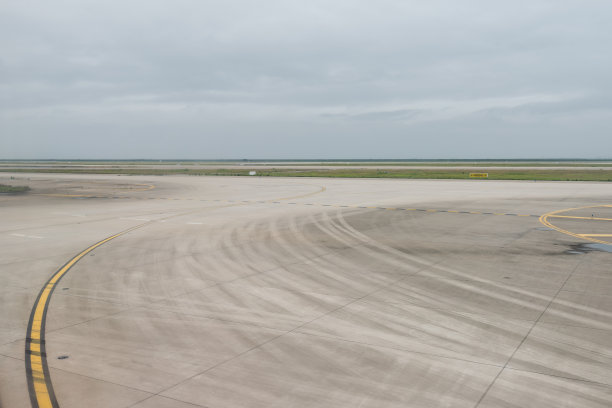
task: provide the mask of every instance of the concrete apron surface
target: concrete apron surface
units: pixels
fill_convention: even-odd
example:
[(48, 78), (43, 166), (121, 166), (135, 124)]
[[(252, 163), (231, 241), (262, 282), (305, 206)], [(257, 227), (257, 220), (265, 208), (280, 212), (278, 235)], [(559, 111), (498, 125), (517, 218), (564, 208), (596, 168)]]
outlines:
[[(57, 406), (68, 407), (430, 407), (611, 407), (612, 403), (612, 257), (607, 242), (612, 240), (612, 184), (599, 183), (325, 179), (225, 177), (58, 175), (60, 174), (0, 174), (0, 183), (31, 186), (30, 194), (0, 196), (0, 407), (29, 407), (50, 386)], [(44, 353), (36, 354), (31, 314), (48, 282), (67, 262), (79, 256), (50, 290), (44, 318)], [(38, 379), (34, 359), (45, 358), (48, 369)], [(92, 245), (113, 238), (86, 252)]]

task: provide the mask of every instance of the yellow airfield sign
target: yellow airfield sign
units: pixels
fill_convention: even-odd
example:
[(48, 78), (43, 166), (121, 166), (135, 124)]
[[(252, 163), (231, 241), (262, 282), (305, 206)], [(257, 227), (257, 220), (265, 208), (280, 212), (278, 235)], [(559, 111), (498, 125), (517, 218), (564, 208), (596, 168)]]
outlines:
[(470, 173), (469, 176), (471, 178), (488, 178), (488, 173)]

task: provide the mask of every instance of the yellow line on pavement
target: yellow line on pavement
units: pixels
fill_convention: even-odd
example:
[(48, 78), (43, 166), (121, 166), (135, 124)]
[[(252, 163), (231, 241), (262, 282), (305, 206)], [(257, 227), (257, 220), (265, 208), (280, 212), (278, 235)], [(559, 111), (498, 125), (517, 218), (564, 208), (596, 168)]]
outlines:
[[(604, 218), (592, 217), (574, 216), (554, 215), (550, 215), (549, 217), (553, 218), (557, 218), (576, 219), (582, 219), (595, 220), (608, 221), (612, 221), (612, 218)], [(586, 208), (596, 208), (594, 207), (583, 207)]]
[[(369, 206), (344, 205), (334, 204), (312, 203), (302, 203), (292, 202), (286, 204), (299, 204), (313, 206), (333, 207), (344, 208), (362, 208), (386, 210), (397, 211), (420, 211), (432, 213), (456, 213), (482, 215), (510, 216), (531, 217), (538, 217), (538, 215), (506, 213), (496, 213), (476, 211), (465, 211), (438, 209), (397, 208), (395, 207)], [(111, 199), (137, 199), (160, 200), (189, 201), (226, 202), (234, 203), (239, 201), (233, 200), (225, 200), (217, 199), (199, 200), (192, 198), (155, 197), (145, 197), (113, 196), (68, 195), (58, 195), (56, 196), (73, 197), (104, 198)], [(247, 203), (251, 204), (260, 203), (268, 203), (281, 204), (280, 200), (285, 200), (303, 198), (317, 194), (327, 190), (322, 185), (318, 191), (296, 196), (287, 197), (256, 201), (252, 200), (242, 200), (241, 203)], [(598, 218), (589, 218), (593, 220)]]
[[(593, 206), (588, 206), (575, 208), (571, 208), (554, 211), (540, 216), (539, 221), (546, 226), (564, 234), (568, 235), (593, 242), (605, 244), (612, 244), (612, 242), (605, 241), (589, 237), (583, 234), (579, 234), (563, 229), (552, 224), (547, 218), (567, 218), (567, 216), (560, 216), (559, 214), (570, 211), (576, 210), (580, 210), (589, 208), (608, 207), (610, 205), (595, 205)], [(593, 218), (587, 217), (583, 217), (580, 219), (591, 219)]]
[(46, 315), (51, 296), (56, 286), (63, 276), (81, 259), (90, 252), (109, 241), (134, 230), (143, 227), (151, 222), (147, 222), (128, 229), (100, 241), (81, 252), (69, 261), (50, 278), (40, 292), (31, 312), (26, 341), (26, 369), (32, 404), (34, 408), (57, 408), (58, 406), (48, 372), (48, 368), (46, 360), (45, 331)]

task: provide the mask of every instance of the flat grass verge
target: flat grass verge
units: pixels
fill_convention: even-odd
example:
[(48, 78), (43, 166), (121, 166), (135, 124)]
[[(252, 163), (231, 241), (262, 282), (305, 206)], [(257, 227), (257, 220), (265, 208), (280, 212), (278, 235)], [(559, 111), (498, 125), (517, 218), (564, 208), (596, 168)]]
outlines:
[[(275, 177), (321, 177), (344, 178), (391, 178), (414, 179), (470, 179), (469, 174), (478, 170), (459, 170), (451, 169), (447, 170), (409, 169), (382, 169), (378, 168), (366, 169), (314, 169), (284, 168), (266, 169), (250, 168), (246, 167), (242, 169), (192, 169), (188, 168), (166, 169), (129, 168), (75, 169), (19, 169), (1, 168), (0, 172), (31, 173), (106, 174), (133, 175), (183, 175), (206, 176), (248, 176), (250, 171), (256, 171), (258, 176)], [(612, 170), (532, 169), (507, 169), (486, 170), (489, 180), (531, 180), (554, 181), (597, 181), (608, 182), (612, 181)]]

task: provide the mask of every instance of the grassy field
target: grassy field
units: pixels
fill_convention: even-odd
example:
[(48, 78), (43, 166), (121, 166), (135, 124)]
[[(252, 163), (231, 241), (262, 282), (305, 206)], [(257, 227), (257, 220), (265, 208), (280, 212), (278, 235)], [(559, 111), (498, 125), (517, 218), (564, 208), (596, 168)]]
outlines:
[[(449, 170), (387, 169), (374, 168), (370, 169), (318, 169), (314, 170), (294, 168), (259, 169), (246, 167), (242, 169), (201, 169), (179, 168), (168, 169), (126, 168), (90, 168), (86, 169), (72, 168), (33, 169), (3, 168), (0, 171), (22, 173), (31, 172), (52, 173), (87, 174), (155, 175), (182, 175), (205, 176), (249, 176), (249, 171), (256, 170), (258, 176), (275, 177), (324, 177), (347, 178), (393, 178), (416, 179), (469, 179), (470, 171), (450, 169)], [(487, 171), (490, 180), (536, 180), (559, 181), (597, 181), (608, 182), (612, 181), (612, 169), (608, 170), (535, 169), (496, 169)]]
[(374, 167), (397, 166), (426, 167), (464, 167), (468, 168), (489, 167), (578, 167), (610, 167), (612, 170), (612, 162), (466, 162), (459, 161), (455, 162), (370, 162), (348, 162), (314, 163), (293, 163), (286, 165), (291, 167), (302, 166), (308, 166), (313, 164), (317, 164), (333, 166), (363, 166)]
[(0, 184), (0, 193), (21, 193), (29, 191), (31, 189), (27, 186), (12, 186), (8, 185)]

